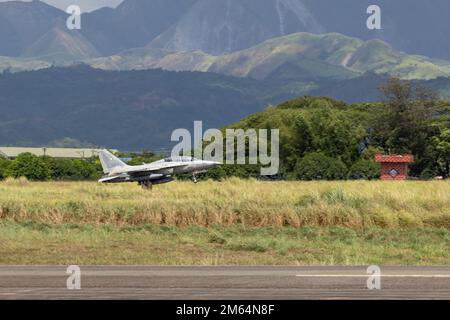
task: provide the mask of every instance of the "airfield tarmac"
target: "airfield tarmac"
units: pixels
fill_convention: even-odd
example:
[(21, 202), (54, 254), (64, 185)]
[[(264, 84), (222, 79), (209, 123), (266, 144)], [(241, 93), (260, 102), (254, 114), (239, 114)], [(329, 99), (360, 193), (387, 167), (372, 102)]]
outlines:
[(179, 267), (109, 266), (81, 267), (81, 290), (68, 290), (66, 282), (69, 276), (66, 274), (67, 266), (43, 266), (37, 267), (15, 266), (0, 266), (0, 299), (154, 299), (201, 300), (263, 299), (267, 300), (288, 299), (450, 299), (450, 267), (381, 267), (381, 290), (368, 290), (367, 285), (367, 267)]

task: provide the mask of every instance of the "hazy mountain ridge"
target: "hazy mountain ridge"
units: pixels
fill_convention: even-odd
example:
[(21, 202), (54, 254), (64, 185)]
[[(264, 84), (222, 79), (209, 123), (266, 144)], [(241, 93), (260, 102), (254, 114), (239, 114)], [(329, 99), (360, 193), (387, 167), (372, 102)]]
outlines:
[[(406, 79), (431, 79), (450, 76), (450, 62), (399, 52), (381, 40), (373, 40), (365, 41), (335, 33), (318, 35), (306, 33), (297, 33), (271, 39), (248, 49), (224, 55), (216, 56), (199, 51), (172, 51), (147, 47), (127, 50), (118, 55), (82, 60), (87, 57), (98, 55), (94, 48), (84, 41), (81, 34), (73, 33), (67, 36), (65, 32), (57, 29), (55, 37), (68, 38), (66, 46), (64, 41), (57, 41), (55, 47), (50, 36), (47, 42), (42, 39), (36, 43), (44, 43), (37, 52), (48, 53), (33, 63), (29, 60), (23, 62), (34, 70), (36, 65), (42, 66), (44, 61), (58, 65), (66, 65), (65, 60), (75, 57), (96, 68), (107, 70), (133, 70), (162, 69), (170, 71), (190, 71), (211, 72), (240, 77), (248, 77), (259, 80), (274, 78), (289, 81), (350, 79), (368, 72), (396, 76)], [(3, 58), (0, 70), (8, 68), (8, 58)], [(20, 59), (12, 59), (11, 66), (20, 64)], [(23, 67), (17, 70), (27, 69)]]
[[(99, 55), (94, 45), (77, 30), (68, 30), (66, 26), (67, 13), (39, 1), (27, 2), (12, 1), (0, 3), (0, 56), (34, 58), (59, 56), (58, 60), (68, 61), (72, 61), (95, 57)], [(19, 61), (20, 60), (16, 60), (16, 65)]]
[(100, 55), (93, 45), (79, 32), (69, 31), (65, 28), (60, 26), (55, 26), (32, 44), (32, 45), (25, 49), (21, 56), (30, 58), (35, 57), (41, 58), (46, 57), (44, 60), (51, 60), (53, 56), (65, 56), (67, 61), (74, 60), (74, 61), (97, 57)]
[[(339, 33), (364, 40), (379, 38), (398, 50), (443, 59), (450, 59), (450, 43), (442, 30), (450, 30), (450, 21), (447, 17), (450, 10), (450, 2), (446, 0), (435, 0), (428, 2), (420, 0), (257, 0), (125, 0), (116, 8), (103, 8), (90, 13), (83, 14), (81, 32), (86, 40), (103, 56), (113, 55), (125, 50), (146, 46), (173, 51), (185, 51), (200, 50), (207, 53), (218, 55), (246, 49), (272, 38), (299, 32), (305, 32), (317, 34), (328, 33)], [(57, 25), (63, 26), (67, 17), (66, 13), (39, 1), (25, 2), (0, 2), (0, 55), (18, 57), (38, 39)], [(366, 28), (366, 8), (373, 3), (382, 7), (382, 30), (373, 31)]]
[(280, 72), (280, 68), (285, 64), (300, 66), (313, 76), (321, 78), (344, 79), (359, 76), (367, 72), (382, 74), (388, 74), (406, 79), (430, 79), (442, 76), (450, 76), (450, 62), (431, 59), (426, 57), (410, 55), (397, 51), (381, 40), (374, 40), (364, 41), (335, 33), (318, 35), (306, 33), (296, 33), (285, 36), (274, 38), (248, 49), (219, 56), (215, 56), (199, 51), (175, 52), (150, 48), (142, 48), (127, 51), (119, 55), (87, 61), (93, 67), (109, 70), (138, 70), (158, 68), (174, 71), (195, 71), (212, 72), (241, 77), (249, 77), (260, 80), (268, 78), (275, 71)]
[(0, 55), (0, 73), (5, 71), (15, 73), (13, 72), (33, 71), (41, 69), (45, 69), (51, 67), (51, 63), (42, 60), (28, 59), (21, 58), (1, 57)]
[(318, 33), (324, 31), (323, 27), (319, 25), (312, 14), (303, 4), (301, 0), (220, 0), (216, 1), (204, 0), (198, 0), (180, 19), (176, 24), (150, 42), (149, 46), (155, 48), (161, 48), (173, 51), (182, 51), (199, 50), (212, 54), (219, 54), (241, 50), (257, 44), (267, 39), (299, 31), (313, 32)]
[[(331, 96), (349, 102), (374, 101), (380, 98), (377, 88), (390, 74), (407, 79), (435, 79), (426, 82), (449, 98), (450, 84), (450, 62), (404, 53), (399, 48), (407, 52), (431, 53), (433, 57), (450, 57), (450, 42), (437, 31), (450, 29), (450, 20), (440, 21), (439, 17), (450, 10), (450, 1), (434, 0), (433, 6), (417, 0), (407, 0), (411, 10), (404, 10), (405, 1), (379, 0), (385, 18), (382, 32), (365, 30), (365, 13), (369, 0), (140, 0), (125, 0), (117, 9), (104, 8), (82, 16), (82, 31), (70, 31), (65, 28), (66, 13), (38, 1), (0, 3), (0, 70), (16, 71), (39, 70), (14, 74), (6, 72), (0, 76), (0, 135), (6, 144), (43, 144), (66, 137), (119, 148), (166, 147), (172, 129), (191, 126), (194, 120), (203, 119), (206, 127), (220, 127), (279, 102), (306, 94)], [(425, 6), (422, 30), (415, 24), (405, 28), (411, 21), (418, 21), (416, 14)], [(77, 64), (80, 60), (99, 69), (82, 66), (59, 68), (53, 66)], [(398, 22), (392, 19), (402, 12), (409, 18)], [(387, 41), (371, 39), (377, 36)], [(151, 70), (160, 68), (175, 71)], [(117, 72), (98, 69), (125, 71)]]
[(266, 103), (263, 85), (251, 79), (240, 79), (208, 73), (178, 72), (170, 72), (158, 70), (123, 72), (104, 71), (84, 66), (53, 68), (31, 72), (0, 75), (0, 136), (3, 144), (33, 145), (46, 143), (65, 137), (75, 138), (81, 141), (90, 141), (98, 145), (115, 146), (126, 149), (138, 149), (145, 146), (162, 147), (170, 145), (170, 133), (177, 128), (190, 128), (195, 120), (202, 119), (207, 127), (219, 127), (262, 109)]
[(146, 46), (150, 41), (165, 31), (172, 25), (177, 22), (181, 15), (190, 8), (193, 3), (198, 0), (125, 0), (116, 9), (108, 8), (101, 9), (82, 15), (83, 26), (81, 31), (96, 47), (101, 54), (107, 56), (127, 49)]
[[(189, 72), (174, 72), (159, 70), (133, 71), (105, 71), (84, 66), (53, 68), (36, 71), (0, 75), (0, 136), (3, 144), (20, 145), (41, 145), (67, 137), (102, 145), (130, 150), (138, 150), (142, 148), (163, 148), (171, 146), (170, 137), (172, 131), (177, 128), (191, 128), (195, 120), (203, 120), (205, 128), (219, 128), (253, 113), (264, 110), (268, 105), (275, 105), (289, 99), (305, 95), (324, 95), (341, 99), (347, 102), (375, 101), (381, 99), (377, 87), (386, 80), (386, 76), (369, 74), (360, 77), (342, 80), (314, 82), (310, 80), (303, 83), (268, 81), (260, 81), (247, 78), (237, 78), (211, 73)], [(450, 77), (425, 82), (438, 89), (442, 89), (445, 97), (449, 97)]]

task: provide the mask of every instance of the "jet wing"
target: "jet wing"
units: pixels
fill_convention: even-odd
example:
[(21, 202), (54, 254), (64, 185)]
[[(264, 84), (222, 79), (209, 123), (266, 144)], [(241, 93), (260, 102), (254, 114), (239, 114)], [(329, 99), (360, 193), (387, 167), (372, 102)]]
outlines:
[(126, 179), (126, 175), (118, 175), (114, 176), (110, 176), (112, 177), (107, 176), (100, 179), (99, 182), (102, 183), (110, 183), (122, 181), (125, 179)]
[(138, 168), (127, 171), (127, 174), (132, 175), (130, 176), (139, 175), (144, 173), (165, 174), (171, 174), (166, 172), (170, 171), (170, 169), (179, 168), (187, 166), (187, 164), (181, 163), (153, 163), (155, 164), (150, 164), (148, 165), (144, 168)]

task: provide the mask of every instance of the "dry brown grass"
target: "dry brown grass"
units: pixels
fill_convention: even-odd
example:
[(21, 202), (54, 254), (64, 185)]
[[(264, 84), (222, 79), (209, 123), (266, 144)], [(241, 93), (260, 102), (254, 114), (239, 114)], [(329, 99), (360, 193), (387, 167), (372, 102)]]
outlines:
[(416, 182), (368, 182), (364, 181), (342, 182), (263, 182), (252, 180), (231, 179), (223, 182), (206, 181), (195, 185), (189, 182), (179, 182), (158, 186), (151, 192), (142, 190), (136, 185), (131, 184), (113, 185), (103, 185), (87, 182), (46, 182), (42, 183), (10, 180), (0, 183), (0, 220), (4, 222), (22, 222), (27, 221), (52, 224), (135, 225), (148, 224), (182, 226), (241, 225), (257, 227), (278, 226), (340, 226), (356, 229), (367, 227), (407, 228), (426, 227), (450, 228), (450, 181)]

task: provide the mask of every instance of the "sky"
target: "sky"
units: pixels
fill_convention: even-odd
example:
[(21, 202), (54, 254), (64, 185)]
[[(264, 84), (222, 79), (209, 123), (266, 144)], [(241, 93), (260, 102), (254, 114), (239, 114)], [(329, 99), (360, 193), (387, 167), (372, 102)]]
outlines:
[[(42, 0), (42, 1), (59, 8), (65, 11), (69, 5), (79, 5), (82, 11), (82, 12), (86, 12), (94, 10), (102, 7), (109, 6), (114, 7), (121, 3), (124, 0)], [(11, 0), (0, 0), (0, 2), (5, 2)]]

